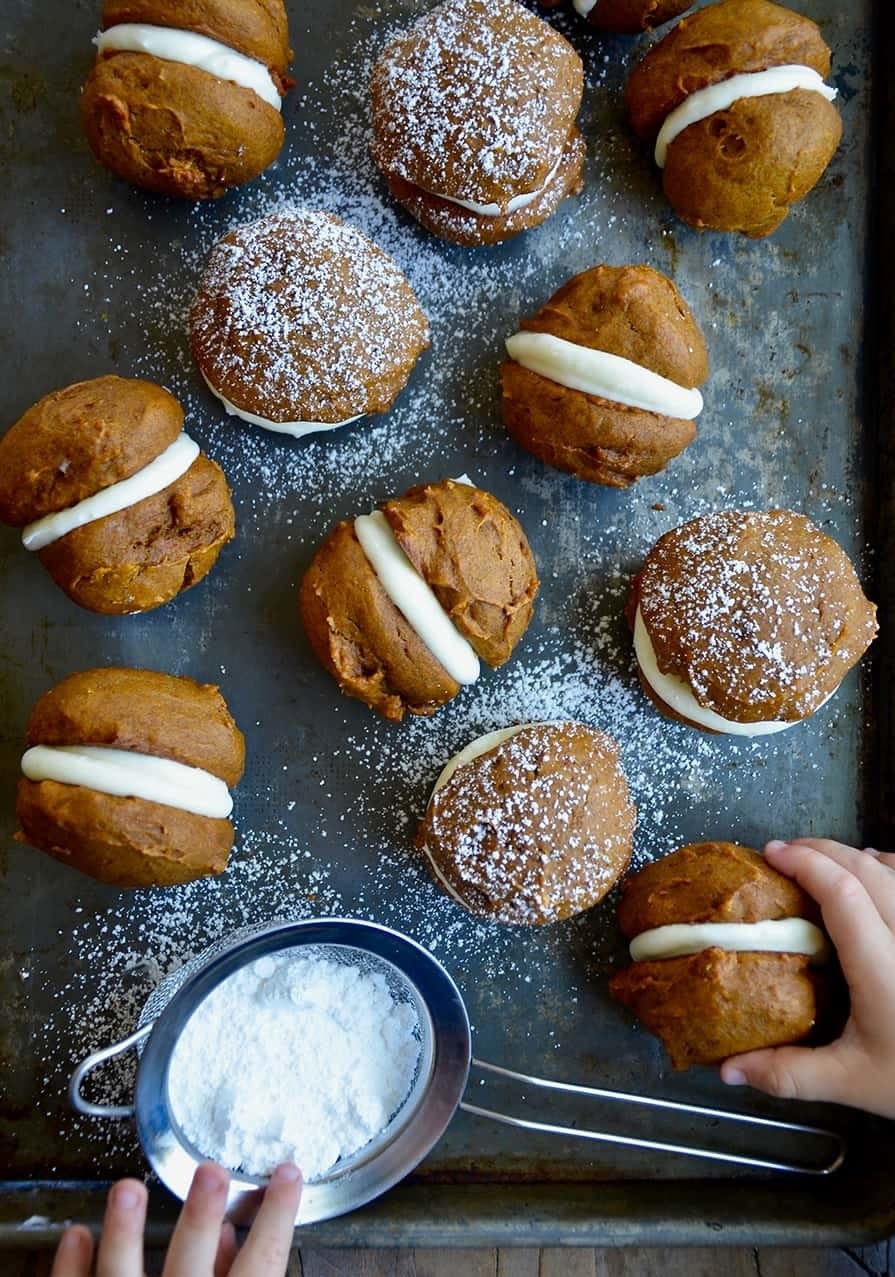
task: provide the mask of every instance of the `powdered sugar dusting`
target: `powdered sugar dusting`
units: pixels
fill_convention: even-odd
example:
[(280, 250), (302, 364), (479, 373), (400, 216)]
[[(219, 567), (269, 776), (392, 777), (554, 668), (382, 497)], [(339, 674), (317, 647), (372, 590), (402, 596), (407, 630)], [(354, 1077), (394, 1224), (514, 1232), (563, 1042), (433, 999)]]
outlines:
[(580, 912), (601, 900), (628, 863), (634, 820), (612, 742), (582, 724), (528, 726), (456, 771), (430, 800), (425, 823), (425, 851), (438, 870), (452, 883), (473, 912), (500, 922), (537, 925)]
[(686, 678), (701, 704), (741, 721), (802, 717), (819, 707), (870, 643), (876, 631), (875, 610), (863, 597), (852, 567), (839, 547), (802, 516), (785, 511), (763, 512), (727, 511), (694, 520), (667, 534), (648, 556), (640, 584), (640, 608), (654, 644), (659, 642), (665, 661), (663, 669)]
[(338, 422), (387, 407), (404, 383), (418, 354), (428, 342), (427, 324), (404, 277), (392, 260), (358, 231), (326, 213), (308, 209), (286, 209), (232, 231), (214, 247), (190, 313), (193, 348), (202, 371), (213, 388), (233, 404), (275, 422)]
[(547, 25), (511, 0), (445, 0), (387, 46), (374, 67), (372, 81), (374, 108), (374, 152), (382, 169), (430, 192), (484, 204), (536, 190), (560, 158), (580, 103), (581, 76), (575, 51)]

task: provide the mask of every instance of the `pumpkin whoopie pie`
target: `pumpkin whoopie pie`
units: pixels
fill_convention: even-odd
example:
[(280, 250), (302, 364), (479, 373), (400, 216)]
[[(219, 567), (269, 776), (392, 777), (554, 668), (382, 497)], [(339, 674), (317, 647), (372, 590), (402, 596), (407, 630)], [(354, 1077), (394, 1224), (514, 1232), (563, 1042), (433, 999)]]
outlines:
[(474, 741), (448, 762), (437, 781), (415, 840), (439, 886), (475, 916), (500, 923), (538, 926), (568, 918), (596, 905), (618, 881), (630, 862), (636, 815), (620, 765), (617, 744), (603, 733), (579, 722), (527, 723), (491, 732)]
[(55, 582), (76, 604), (103, 615), (143, 612), (162, 605), (201, 580), (212, 568), (223, 546), (234, 537), (235, 517), (226, 478), (218, 465), (205, 456), (183, 430), (184, 413), (178, 401), (162, 387), (144, 380), (106, 376), (68, 386), (42, 397), (0, 440), (0, 521), (21, 529), (24, 546), (36, 552)]
[(445, 0), (385, 47), (372, 72), (373, 155), (397, 201), (434, 235), (462, 246), (497, 244), (548, 219), (566, 196), (581, 191), (585, 144), (575, 125), (583, 93), (583, 68), (580, 58), (565, 38), (514, 0)]
[(196, 200), (215, 197), (256, 177), (276, 159), (285, 140), (280, 101), (291, 84), (287, 72), (291, 58), (286, 11), (280, 0), (117, 0), (105, 0), (97, 43), (98, 55), (81, 97), (82, 121), (89, 144), (99, 162), (132, 183), (160, 194)]
[(678, 216), (696, 228), (742, 232), (753, 237), (767, 236), (781, 224), (792, 205), (802, 199), (819, 180), (839, 145), (842, 129), (839, 115), (832, 102), (837, 92), (823, 82), (830, 70), (831, 53), (814, 21), (768, 0), (723, 0), (687, 17), (647, 53), (628, 81), (625, 97), (633, 129), (640, 138), (655, 143), (655, 160), (663, 170), (664, 191)]
[(421, 352), (429, 345), (429, 325), (406, 278), (391, 257), (357, 230), (329, 213), (303, 208), (286, 209), (231, 231), (212, 250), (190, 312), (191, 347), (201, 375), (229, 413), (272, 431), (297, 437), (329, 431), (365, 415), (386, 412), (404, 386)]
[(727, 511), (698, 517), (663, 535), (649, 553), (633, 584), (628, 609), (642, 686), (665, 715), (709, 732), (751, 736), (776, 733), (809, 717), (833, 695), (845, 675), (860, 659), (877, 633), (876, 608), (864, 595), (852, 564), (839, 545), (802, 515), (785, 510)]
[(399, 722), (407, 712), (429, 716), (480, 675), (480, 659), (495, 669), (507, 661), (529, 624), (539, 581), (525, 532), (510, 511), (492, 495), (459, 479), (417, 486), (372, 513), (339, 523), (315, 554), (300, 586), (300, 614), (313, 650), (347, 695), (360, 699), (387, 718)]
[(18, 838), (101, 881), (121, 887), (169, 886), (224, 871), (234, 839), (229, 789), (239, 781), (244, 767), (244, 740), (217, 688), (182, 677), (138, 669), (109, 667), (72, 674), (41, 697), (29, 717), (17, 799)]
[(663, 1044), (675, 1069), (717, 1064), (732, 1055), (766, 1047), (798, 1043), (810, 1034), (827, 999), (822, 964), (830, 955), (830, 947), (820, 926), (817, 906), (801, 888), (768, 865), (757, 851), (729, 842), (707, 842), (687, 845), (646, 867), (622, 883), (618, 917), (621, 930), (630, 941), (631, 966), (612, 975), (609, 994), (627, 1007)]
[(621, 488), (662, 469), (692, 442), (696, 434), (694, 419), (703, 408), (699, 387), (708, 377), (708, 358), (702, 333), (682, 296), (670, 279), (646, 265), (615, 267), (599, 265), (567, 281), (533, 318), (522, 320), (521, 330), (505, 342), (510, 359), (501, 366), (503, 419), (511, 435), (523, 447), (548, 463), (590, 481)]

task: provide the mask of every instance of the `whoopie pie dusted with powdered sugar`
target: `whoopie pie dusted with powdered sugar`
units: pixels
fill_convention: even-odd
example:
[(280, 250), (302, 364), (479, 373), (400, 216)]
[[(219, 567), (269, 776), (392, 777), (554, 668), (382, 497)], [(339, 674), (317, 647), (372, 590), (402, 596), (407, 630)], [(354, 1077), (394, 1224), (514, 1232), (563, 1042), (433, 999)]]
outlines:
[(494, 669), (508, 660), (530, 622), (538, 583), (535, 565), (524, 531), (509, 510), (492, 495), (464, 481), (446, 480), (416, 487), (372, 513), (339, 523), (316, 553), (302, 581), (299, 601), (301, 618), (315, 654), (346, 694), (360, 699), (387, 718), (399, 722), (407, 712), (429, 716), (479, 676), (481, 659)]
[(170, 393), (152, 382), (106, 375), (52, 392), (31, 407), (0, 441), (0, 521), (21, 529), (24, 546), (35, 552), (56, 583), (77, 605), (102, 614), (140, 613), (161, 606), (204, 578), (235, 533), (235, 517), (225, 474), (183, 430), (184, 410)]
[(583, 70), (580, 58), (565, 38), (513, 0), (445, 0), (385, 48), (372, 73), (373, 156), (396, 199), (430, 232), (453, 243), (474, 246), (499, 243), (546, 220), (566, 196), (581, 191), (585, 146), (575, 124), (583, 93)]
[(292, 55), (283, 0), (147, 0), (105, 0), (101, 31), (96, 40), (98, 56), (81, 98), (82, 119), (88, 141), (98, 161), (131, 183), (165, 195), (195, 199), (220, 196), (229, 188), (253, 179), (276, 159), (285, 137), (280, 102), (290, 84), (287, 71)]
[(505, 342), (510, 360), (501, 366), (503, 420), (515, 441), (547, 463), (591, 481), (622, 488), (661, 469), (691, 443), (697, 434), (694, 420), (704, 405), (698, 388), (708, 376), (708, 360), (703, 336), (684, 300), (671, 280), (648, 266), (597, 266), (571, 278), (533, 318), (522, 320), (522, 329)]
[(724, 0), (701, 9), (685, 19), (648, 52), (629, 78), (625, 98), (634, 131), (645, 140), (655, 142), (655, 162), (662, 168), (664, 190), (677, 215), (696, 228), (742, 232), (755, 238), (771, 234), (785, 218), (791, 205), (802, 199), (820, 179), (840, 142), (842, 125), (832, 101), (837, 92), (823, 82), (830, 70), (830, 51), (814, 21), (768, 0)]
[(675, 1070), (718, 1063), (737, 1053), (803, 1041), (816, 1025), (820, 1005), (827, 1001), (822, 964), (830, 957), (830, 947), (820, 926), (817, 906), (799, 886), (768, 865), (757, 851), (732, 843), (715, 841), (687, 845), (642, 869), (622, 884), (618, 916), (621, 930), (630, 941), (632, 965), (612, 975), (610, 996), (622, 1003), (662, 1041)]
[(802, 515), (783, 510), (764, 512), (727, 511), (696, 518), (665, 534), (654, 546), (634, 582), (628, 611), (643, 689), (665, 715), (710, 732), (752, 736), (776, 733), (810, 716), (832, 696), (847, 672), (859, 661), (877, 633), (876, 610), (863, 594), (852, 564), (838, 545)]
[(224, 871), (234, 838), (229, 789), (239, 781), (244, 767), (244, 741), (218, 689), (187, 678), (145, 670), (109, 667), (72, 674), (40, 698), (29, 717), (16, 810), (21, 832), (17, 838), (103, 882), (123, 887), (168, 886)]
[(357, 230), (328, 213), (298, 207), (279, 212), (233, 230), (213, 248), (189, 314), (193, 354), (206, 383), (231, 414), (275, 432), (296, 436), (330, 430), (368, 414), (386, 412), (405, 385), (421, 352), (429, 345), (428, 323), (406, 278), (392, 259)]
[(636, 815), (620, 765), (617, 745), (608, 736), (579, 722), (530, 723), (493, 732), (476, 739), (449, 762), (438, 779), (416, 837), (435, 880), (452, 898), (478, 917), (501, 923), (537, 926), (566, 919), (597, 904), (617, 882), (630, 862)]

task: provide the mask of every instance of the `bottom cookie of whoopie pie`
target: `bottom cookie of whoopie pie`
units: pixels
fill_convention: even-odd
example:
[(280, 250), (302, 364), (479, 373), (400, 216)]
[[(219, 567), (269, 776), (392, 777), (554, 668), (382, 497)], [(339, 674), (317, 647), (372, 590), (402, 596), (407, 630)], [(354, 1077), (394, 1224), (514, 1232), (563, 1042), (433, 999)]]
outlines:
[(139, 669), (109, 667), (72, 674), (41, 697), (30, 715), (17, 798), (18, 839), (101, 881), (120, 887), (170, 886), (224, 871), (234, 841), (230, 791), (244, 771), (244, 740), (217, 688), (188, 678)]
[(618, 881), (630, 862), (636, 815), (619, 762), (618, 747), (608, 736), (579, 722), (528, 723), (492, 732), (472, 742), (447, 764), (437, 781), (415, 839), (438, 886), (471, 913), (492, 922), (536, 926), (566, 919), (596, 905)]
[(689, 844), (647, 866), (623, 883), (618, 915), (620, 928), (629, 940), (633, 965), (611, 976), (609, 992), (660, 1039), (675, 1069), (717, 1064), (732, 1055), (756, 1049), (802, 1042), (811, 1035), (829, 1001), (830, 982), (826, 967), (832, 953), (821, 927), (817, 906), (801, 888), (769, 866), (758, 852), (726, 841)]

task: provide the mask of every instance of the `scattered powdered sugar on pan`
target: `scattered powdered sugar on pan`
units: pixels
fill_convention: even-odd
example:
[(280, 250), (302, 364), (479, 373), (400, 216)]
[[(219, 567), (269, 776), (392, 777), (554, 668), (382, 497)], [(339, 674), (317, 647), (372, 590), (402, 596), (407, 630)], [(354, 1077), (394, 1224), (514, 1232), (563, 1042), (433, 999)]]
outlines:
[[(557, 1053), (557, 1076), (590, 1067), (599, 1053), (606, 975), (623, 957), (611, 894), (598, 909), (538, 930), (478, 922), (437, 889), (412, 840), (432, 785), (447, 759), (479, 734), (519, 722), (572, 719), (613, 736), (638, 814), (635, 866), (695, 837), (734, 837), (751, 844), (813, 818), (818, 767), (852, 773), (857, 709), (843, 692), (796, 732), (816, 743), (809, 768), (787, 742), (713, 738), (660, 718), (639, 689), (623, 614), (630, 577), (658, 536), (683, 520), (714, 508), (765, 508), (779, 500), (778, 476), (799, 476), (785, 492), (841, 541), (854, 534), (854, 497), (831, 480), (848, 445), (833, 436), (820, 453), (812, 413), (751, 382), (758, 342), (769, 366), (792, 339), (793, 314), (763, 309), (763, 284), (790, 270), (783, 247), (690, 236), (670, 227), (649, 156), (638, 159), (622, 124), (623, 46), (596, 40), (568, 14), (554, 19), (582, 50), (588, 82), (581, 124), (589, 145), (583, 196), (565, 201), (548, 224), (494, 250), (461, 250), (431, 239), (392, 203), (370, 156), (367, 86), (374, 59), (409, 19), (405, 4), (381, 11), (358, 7), (339, 32), (339, 50), (324, 68), (296, 67), (300, 86), (286, 101), (288, 145), (279, 163), (256, 183), (212, 205), (175, 207), (147, 199), (126, 236), (111, 221), (108, 251), (99, 259), (87, 300), (131, 315), (115, 333), (117, 372), (159, 380), (183, 401), (189, 431), (224, 468), (236, 495), (239, 538), (204, 585), (141, 626), (170, 627), (170, 666), (184, 673), (196, 653), (207, 656), (250, 739), (249, 771), (236, 797), (237, 844), (226, 875), (163, 891), (110, 894), (104, 907), (86, 907), (65, 943), (67, 982), (59, 985), (58, 956), (35, 953), (31, 979), (51, 992), (54, 1010), (38, 1050), (46, 1064), (38, 1106), (98, 1171), (108, 1172), (113, 1155), (133, 1168), (135, 1139), (131, 1125), (78, 1119), (63, 1112), (66, 1077), (79, 1057), (131, 1032), (153, 987), (184, 961), (239, 926), (329, 914), (370, 918), (409, 933), (445, 962), (467, 1000), (480, 1053), (511, 1063)], [(300, 645), (293, 597), (304, 566), (333, 523), (419, 482), (464, 473), (509, 504), (529, 534), (543, 581), (533, 624), (508, 665), (484, 675), (435, 716), (391, 726), (343, 697)], [(389, 414), (360, 420), (332, 435), (292, 441), (227, 418), (191, 363), (186, 316), (209, 251), (229, 230), (271, 213), (300, 206), (332, 211), (384, 248), (407, 276), (431, 324), (433, 343)], [(499, 420), (497, 368), (504, 339), (572, 274), (594, 264), (647, 261), (673, 275), (681, 242), (695, 271), (676, 280), (705, 330), (713, 361), (700, 440), (665, 473), (627, 493), (596, 491), (534, 463), (507, 442)], [(90, 1097), (120, 1104), (133, 1084), (132, 1056), (101, 1070), (87, 1086)], [(139, 639), (103, 654), (139, 661)], [(823, 254), (844, 249), (806, 231), (803, 240)], [(252, 680), (264, 685), (264, 708), (253, 713)], [(616, 1054), (613, 1049), (603, 1061), (610, 1085)]]

